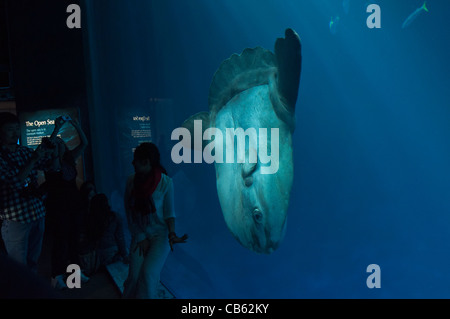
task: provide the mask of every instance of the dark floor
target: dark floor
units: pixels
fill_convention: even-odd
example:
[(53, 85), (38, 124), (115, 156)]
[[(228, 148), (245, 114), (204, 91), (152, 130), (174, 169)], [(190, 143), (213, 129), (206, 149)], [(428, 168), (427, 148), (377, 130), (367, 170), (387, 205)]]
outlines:
[[(120, 262), (114, 264), (108, 265), (108, 269), (105, 267), (99, 269), (94, 275), (90, 276), (90, 280), (86, 283), (81, 283), (81, 288), (77, 288), (58, 290), (50, 288), (51, 282), (51, 252), (52, 242), (45, 234), (43, 244), (38, 266), (38, 279), (43, 279), (44, 285), (48, 282), (48, 287), (52, 292), (56, 292), (59, 297), (65, 299), (122, 299), (123, 284), (126, 278), (128, 271), (128, 267)], [(161, 283), (158, 289), (158, 299), (175, 299), (174, 295)], [(2, 242), (0, 239), (0, 253), (7, 254)], [(6, 291), (6, 298), (11, 297), (11, 292)], [(25, 284), (25, 289), (29, 290), (29, 284)], [(41, 288), (47, 289), (47, 287), (38, 286)], [(38, 299), (41, 294), (38, 292)], [(8, 268), (7, 272), (12, 270)]]
[[(117, 299), (121, 298), (121, 292), (108, 272), (105, 268), (101, 268), (97, 273), (91, 276), (89, 282), (81, 284), (81, 288), (65, 289), (59, 291), (62, 297), (62, 298), (73, 299)], [(48, 238), (44, 237), (44, 242), (41, 255), (39, 262), (38, 274), (47, 280), (50, 285), (51, 280), (50, 252), (51, 244)]]

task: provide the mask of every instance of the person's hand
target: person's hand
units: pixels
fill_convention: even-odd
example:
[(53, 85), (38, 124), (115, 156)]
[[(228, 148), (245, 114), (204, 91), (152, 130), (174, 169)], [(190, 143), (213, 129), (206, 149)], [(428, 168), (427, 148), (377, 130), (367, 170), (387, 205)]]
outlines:
[(80, 127), (79, 123), (76, 119), (72, 119), (68, 121), (75, 127), (76, 129), (76, 127)]
[(63, 118), (63, 116), (59, 116), (59, 117), (55, 119), (54, 123), (55, 127), (55, 131), (56, 130), (60, 131), (58, 130), (64, 125), (65, 121)]
[(185, 234), (181, 237), (179, 237), (173, 232), (172, 231), (169, 235), (169, 242), (172, 252), (173, 250), (173, 245), (176, 244), (181, 243), (185, 243), (189, 235)]
[(139, 242), (138, 242), (134, 250), (132, 251), (135, 252), (138, 248), (139, 252), (139, 255), (145, 257), (150, 247), (150, 242), (147, 238), (143, 240)]

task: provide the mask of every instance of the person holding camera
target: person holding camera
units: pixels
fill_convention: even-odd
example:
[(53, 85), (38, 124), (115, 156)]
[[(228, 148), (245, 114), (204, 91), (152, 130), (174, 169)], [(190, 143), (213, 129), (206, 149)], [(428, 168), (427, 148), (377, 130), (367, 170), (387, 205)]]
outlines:
[[(73, 263), (78, 264), (79, 241), (81, 222), (77, 208), (80, 200), (78, 188), (76, 182), (77, 173), (76, 164), (77, 159), (80, 157), (88, 144), (86, 137), (78, 122), (66, 116), (59, 116), (55, 121), (55, 127), (50, 137), (44, 140), (46, 144), (52, 145), (52, 155), (51, 164), (45, 172), (45, 182), (43, 185), (46, 191), (47, 197), (45, 201), (45, 205), (47, 210), (46, 225), (52, 242), (51, 257), (51, 282), (52, 286), (58, 289), (66, 288), (65, 279), (67, 266)], [(76, 130), (80, 139), (80, 144), (71, 150), (67, 146), (63, 140), (57, 136), (60, 130), (65, 123), (70, 123)], [(82, 281), (86, 281), (89, 279), (81, 273)]]
[(40, 192), (38, 191), (37, 170), (43, 170), (45, 166), (51, 151), (42, 144), (38, 146), (36, 150), (18, 145), (20, 134), (20, 124), (17, 116), (8, 112), (0, 112), (0, 218), (2, 222), (1, 234), (8, 256), (14, 260), (29, 267), (33, 273), (37, 273), (38, 260), (41, 253), (45, 224), (45, 216), (46, 212)]

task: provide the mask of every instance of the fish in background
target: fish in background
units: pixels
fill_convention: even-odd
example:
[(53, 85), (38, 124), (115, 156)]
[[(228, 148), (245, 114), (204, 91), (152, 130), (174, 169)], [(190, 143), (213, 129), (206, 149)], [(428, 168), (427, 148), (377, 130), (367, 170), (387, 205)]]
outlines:
[(338, 29), (340, 21), (340, 17), (338, 16), (334, 17), (331, 17), (331, 19), (329, 23), (329, 28), (332, 35), (335, 35), (338, 31)]
[(404, 29), (411, 25), (417, 18), (420, 15), (424, 12), (429, 12), (429, 11), (426, 6), (426, 0), (423, 5), (408, 16), (408, 17), (404, 22), (402, 25), (402, 29)]

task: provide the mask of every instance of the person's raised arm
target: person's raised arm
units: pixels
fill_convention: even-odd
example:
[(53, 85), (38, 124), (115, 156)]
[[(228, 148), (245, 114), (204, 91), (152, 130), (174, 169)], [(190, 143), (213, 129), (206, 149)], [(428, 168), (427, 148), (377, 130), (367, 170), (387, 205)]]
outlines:
[(54, 142), (62, 126), (64, 125), (65, 121), (61, 115), (60, 117), (56, 118), (54, 122), (55, 127), (50, 137), (49, 138), (51, 142)]
[(24, 185), (26, 180), (30, 174), (33, 169), (34, 169), (36, 164), (46, 156), (47, 156), (49, 151), (41, 145), (39, 145), (36, 150), (32, 153), (31, 157), (26, 161), (24, 165), (20, 167), (17, 174), (14, 174), (9, 167), (5, 163), (5, 166), (1, 166), (1, 173), (2, 177), (1, 178), (2, 182), (10, 185), (14, 184), (20, 188)]
[(74, 160), (75, 160), (80, 156), (81, 156), (88, 144), (88, 141), (86, 136), (78, 122), (79, 121), (77, 121), (73, 119), (69, 121), (76, 130), (78, 134), (80, 139), (80, 143), (77, 147), (72, 150), (71, 151)]

